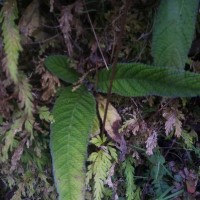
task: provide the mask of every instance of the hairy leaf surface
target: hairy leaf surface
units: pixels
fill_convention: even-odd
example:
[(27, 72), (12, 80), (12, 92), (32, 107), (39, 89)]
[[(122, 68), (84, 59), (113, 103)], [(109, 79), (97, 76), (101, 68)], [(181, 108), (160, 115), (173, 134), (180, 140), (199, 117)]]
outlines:
[[(153, 95), (173, 97), (188, 97), (200, 95), (200, 75), (194, 73), (181, 70), (163, 67), (155, 67), (143, 64), (137, 63), (132, 63), (128, 64), (117, 64), (115, 78), (113, 82), (112, 92), (120, 95), (127, 96), (140, 96)], [(102, 92), (107, 92), (110, 82), (111, 70), (107, 71), (108, 70), (104, 69), (99, 72), (98, 77), (98, 83), (97, 88)]]
[(55, 75), (62, 80), (69, 83), (73, 83), (77, 81), (79, 77), (77, 72), (72, 68), (70, 67), (71, 63), (69, 59), (65, 56), (61, 55), (54, 55), (47, 57), (45, 60), (45, 65), (49, 71)]
[(152, 48), (152, 52), (154, 59), (154, 64), (157, 66), (170, 66), (178, 68), (184, 68), (185, 63), (187, 60), (187, 56), (189, 49), (191, 45), (194, 34), (196, 17), (198, 8), (199, 0), (194, 0), (190, 1), (186, 0), (161, 0), (157, 15), (155, 18), (153, 36)]
[(64, 90), (56, 101), (53, 111), (54, 120), (55, 120), (51, 127), (51, 146), (50, 144), (53, 161), (54, 174), (57, 190), (59, 194), (59, 200), (65, 200), (84, 199), (85, 171), (85, 167), (84, 163), (86, 159), (88, 139), (91, 128), (94, 120), (95, 114), (95, 101), (92, 95), (85, 89), (81, 87), (73, 93), (71, 87)]

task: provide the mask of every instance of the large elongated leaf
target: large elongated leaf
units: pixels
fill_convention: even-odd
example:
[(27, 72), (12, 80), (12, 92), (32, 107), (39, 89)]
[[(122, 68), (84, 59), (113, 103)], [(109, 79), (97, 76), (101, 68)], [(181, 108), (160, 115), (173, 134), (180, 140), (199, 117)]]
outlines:
[(56, 101), (53, 111), (55, 121), (51, 127), (51, 146), (50, 144), (53, 161), (54, 174), (56, 185), (60, 200), (79, 200), (84, 199), (85, 171), (85, 162), (87, 151), (88, 138), (90, 130), (94, 120), (95, 114), (95, 101), (92, 95), (84, 88), (80, 88), (74, 92), (71, 91), (71, 87), (63, 91), (60, 96)]
[(45, 59), (45, 65), (49, 71), (55, 75), (62, 80), (69, 83), (73, 83), (77, 81), (79, 77), (77, 71), (76, 73), (75, 69), (71, 68), (70, 65), (71, 64), (69, 59), (65, 56), (61, 55), (51, 55)]
[[(173, 97), (185, 97), (190, 96), (188, 97), (200, 95), (200, 75), (190, 72), (184, 72), (186, 71), (171, 68), (161, 67), (157, 67), (149, 66), (144, 64), (136, 63), (132, 63), (128, 64), (117, 64), (115, 78), (113, 82), (112, 92), (120, 95), (127, 96), (140, 96), (153, 95)], [(99, 72), (98, 79), (98, 83), (97, 88), (102, 92), (107, 92), (109, 84), (110, 84), (111, 70), (108, 71), (103, 69)]]
[(187, 56), (189, 49), (191, 45), (194, 34), (196, 17), (198, 8), (199, 0), (190, 0), (192, 1), (184, 0), (162, 0), (156, 17), (155, 18), (153, 36), (152, 48), (152, 52), (154, 59), (154, 64), (157, 66), (169, 66), (183, 69), (186, 61), (187, 61)]

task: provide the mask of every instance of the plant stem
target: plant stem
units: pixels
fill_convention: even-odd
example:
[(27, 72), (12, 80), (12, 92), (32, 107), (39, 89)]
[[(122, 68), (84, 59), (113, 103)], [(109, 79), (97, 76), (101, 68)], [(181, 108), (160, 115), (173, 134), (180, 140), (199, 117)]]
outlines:
[(115, 76), (116, 70), (116, 66), (118, 61), (118, 57), (122, 44), (122, 39), (123, 33), (124, 35), (126, 21), (128, 10), (130, 7), (132, 1), (130, 0), (125, 0), (124, 7), (121, 12), (122, 12), (119, 23), (119, 27), (121, 28), (119, 34), (117, 41), (116, 52), (115, 50), (114, 59), (112, 65), (112, 70), (110, 79), (110, 83), (107, 94), (107, 98), (105, 110), (103, 121), (102, 131), (101, 134), (103, 134), (105, 130), (105, 124), (107, 116), (108, 107), (112, 90), (113, 81)]

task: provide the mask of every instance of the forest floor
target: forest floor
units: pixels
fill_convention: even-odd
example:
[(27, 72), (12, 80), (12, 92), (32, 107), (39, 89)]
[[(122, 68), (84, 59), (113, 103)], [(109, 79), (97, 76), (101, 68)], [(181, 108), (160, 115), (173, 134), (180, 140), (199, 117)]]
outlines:
[[(57, 54), (66, 55), (72, 60), (74, 67), (83, 76), (90, 71), (95, 72), (102, 68), (112, 65), (117, 44), (116, 36), (119, 32), (118, 21), (122, 5), (121, 1), (86, 1), (86, 7), (79, 1), (70, 1), (58, 0), (51, 4), (44, 0), (40, 1), (18, 1), (19, 17), (17, 21), (19, 26), (21, 41), (23, 50), (20, 55), (19, 62), (19, 69), (26, 75), (30, 85), (33, 98), (34, 112), (34, 119), (32, 137), (29, 136), (24, 128), (27, 124), (21, 127), (16, 134), (12, 134), (16, 124), (20, 110), (17, 105), (24, 94), (18, 97), (14, 85), (10, 83), (4, 68), (0, 73), (0, 151), (1, 155), (0, 162), (0, 199), (4, 200), (15, 199), (38, 199), (56, 200), (57, 196), (53, 180), (51, 159), (49, 147), (49, 126), (53, 119), (51, 113), (56, 97), (56, 93), (65, 83), (49, 72), (44, 65), (44, 61), (47, 56)], [(131, 98), (119, 96), (112, 94), (110, 100), (114, 109), (113, 113), (118, 113), (121, 119), (121, 125), (120, 129), (126, 142), (126, 156), (133, 158), (134, 174), (134, 185), (141, 199), (145, 200), (158, 198), (159, 200), (167, 199), (184, 200), (200, 199), (200, 183), (199, 179), (200, 171), (199, 165), (200, 161), (200, 98), (175, 98), (171, 99), (157, 96), (137, 97)], [(152, 64), (151, 46), (153, 19), (159, 4), (158, 0), (147, 1), (135, 0), (128, 12), (122, 43), (118, 57), (118, 62), (122, 63), (139, 62), (147, 64)], [(111, 185), (105, 184), (106, 188), (103, 199), (116, 199), (125, 200), (126, 196), (124, 183), (125, 179), (120, 168), (115, 164)], [(198, 64), (198, 50), (193, 47), (190, 51), (190, 62)], [(87, 152), (91, 154), (96, 149), (90, 144)], [(92, 200), (90, 186), (87, 192), (87, 199)], [(1, 45), (1, 59), (5, 56)], [(93, 72), (90, 77), (95, 81)], [(186, 64), (186, 68), (190, 68), (190, 64)], [(200, 31), (197, 26), (197, 36)], [(107, 135), (110, 141), (115, 142)], [(173, 193), (177, 195), (170, 198)], [(199, 38), (195, 38), (196, 44)], [(90, 89), (90, 84), (86, 84)]]

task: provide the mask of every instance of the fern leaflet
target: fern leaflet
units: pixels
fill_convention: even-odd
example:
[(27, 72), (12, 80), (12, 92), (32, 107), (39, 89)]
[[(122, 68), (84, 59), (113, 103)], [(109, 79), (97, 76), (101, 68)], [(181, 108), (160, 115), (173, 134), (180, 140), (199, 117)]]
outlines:
[(134, 178), (134, 174), (135, 170), (133, 166), (134, 162), (133, 158), (129, 156), (123, 163), (122, 166), (123, 168), (126, 181), (126, 194), (127, 200), (140, 200), (140, 189), (136, 187)]
[(98, 152), (94, 152), (89, 156), (88, 161), (92, 163), (88, 166), (88, 171), (86, 175), (87, 176), (86, 180), (86, 184), (89, 184), (89, 182), (93, 177), (94, 183), (94, 200), (100, 200), (103, 198), (104, 188), (105, 190), (104, 185), (106, 180), (113, 161), (117, 160), (117, 156), (116, 151), (112, 146), (114, 145), (111, 142), (104, 146), (106, 141), (106, 136), (105, 138), (104, 134), (102, 138), (99, 136), (96, 137), (91, 139), (91, 143), (95, 145), (95, 146), (99, 148)]

